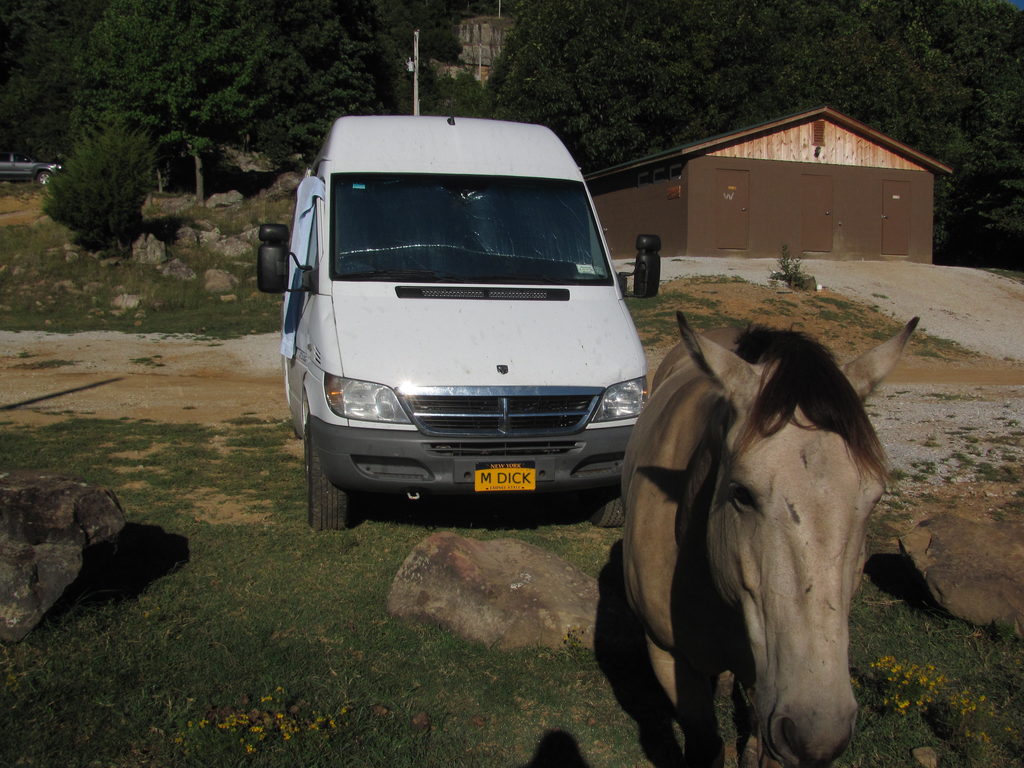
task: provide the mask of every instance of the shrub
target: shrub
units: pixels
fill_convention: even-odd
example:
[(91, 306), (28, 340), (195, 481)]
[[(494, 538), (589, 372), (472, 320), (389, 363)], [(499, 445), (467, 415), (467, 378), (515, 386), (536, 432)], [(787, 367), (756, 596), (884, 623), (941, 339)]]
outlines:
[(778, 262), (778, 269), (770, 274), (769, 279), (780, 281), (792, 288), (800, 290), (812, 290), (815, 286), (815, 279), (803, 271), (800, 256), (791, 256), (788, 245), (783, 244)]
[(48, 186), (43, 208), (48, 215), (74, 232), (76, 243), (94, 250), (115, 249), (125, 251), (141, 228), (143, 203), (150, 188), (155, 165), (155, 154), (149, 139), (145, 133), (118, 125), (113, 125), (89, 134), (74, 147), (63, 172), (55, 174)]

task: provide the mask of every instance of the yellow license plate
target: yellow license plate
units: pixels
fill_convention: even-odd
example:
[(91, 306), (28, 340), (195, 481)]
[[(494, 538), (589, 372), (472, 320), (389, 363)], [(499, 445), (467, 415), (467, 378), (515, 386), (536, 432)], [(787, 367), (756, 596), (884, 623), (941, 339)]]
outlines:
[(536, 489), (536, 470), (533, 462), (495, 462), (483, 464), (476, 464), (474, 490), (478, 492), (495, 491), (531, 491)]

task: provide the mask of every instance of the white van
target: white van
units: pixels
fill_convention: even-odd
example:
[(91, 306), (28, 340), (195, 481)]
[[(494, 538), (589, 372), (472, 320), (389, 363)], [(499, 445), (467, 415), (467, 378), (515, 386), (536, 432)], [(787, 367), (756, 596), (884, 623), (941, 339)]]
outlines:
[[(395, 492), (415, 498), (422, 494), (534, 493), (602, 489), (615, 496), (627, 439), (646, 397), (646, 363), (583, 178), (567, 150), (550, 130), (540, 126), (458, 117), (358, 117), (340, 117), (299, 189), (291, 237), (283, 225), (263, 224), (257, 274), (260, 290), (285, 293), (281, 347), (287, 397), (296, 433), (304, 439), (310, 523), (316, 529), (343, 528), (350, 517), (352, 492)], [(657, 237), (644, 236), (634, 279), (634, 294), (654, 295), (658, 284)], [(594, 519), (598, 524), (619, 524), (619, 507), (601, 504)]]

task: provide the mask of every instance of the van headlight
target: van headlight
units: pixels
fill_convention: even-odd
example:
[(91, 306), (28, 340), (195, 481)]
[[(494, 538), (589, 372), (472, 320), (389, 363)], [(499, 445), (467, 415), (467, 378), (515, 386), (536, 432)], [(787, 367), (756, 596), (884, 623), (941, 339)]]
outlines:
[(609, 421), (636, 417), (640, 414), (647, 397), (647, 385), (645, 376), (635, 379), (618, 383), (607, 388), (603, 395), (594, 417), (594, 421)]
[(409, 423), (409, 419), (399, 402), (396, 393), (389, 387), (371, 382), (349, 379), (325, 373), (324, 388), (327, 401), (332, 411), (339, 416), (351, 419), (367, 421), (397, 423)]

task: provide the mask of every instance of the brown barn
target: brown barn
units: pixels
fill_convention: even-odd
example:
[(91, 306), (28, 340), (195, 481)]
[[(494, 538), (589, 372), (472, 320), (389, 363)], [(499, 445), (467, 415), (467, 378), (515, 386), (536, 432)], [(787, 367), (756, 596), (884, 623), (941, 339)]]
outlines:
[(668, 150), (590, 174), (586, 178), (615, 258), (629, 258), (635, 254), (635, 238), (640, 232), (661, 235), (663, 256), (706, 256), (721, 255), (777, 258), (786, 244), (791, 254), (814, 258), (932, 261), (934, 175), (953, 172), (948, 166), (830, 108), (823, 107)]

